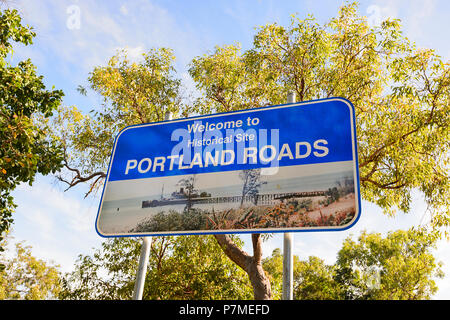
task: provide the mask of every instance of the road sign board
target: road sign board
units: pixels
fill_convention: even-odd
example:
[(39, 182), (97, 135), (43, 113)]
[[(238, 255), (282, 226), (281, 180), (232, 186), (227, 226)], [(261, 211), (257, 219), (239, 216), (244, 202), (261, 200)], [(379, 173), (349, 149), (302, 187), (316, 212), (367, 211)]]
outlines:
[(356, 223), (360, 214), (359, 178), (354, 108), (348, 100), (341, 98), (330, 98), (320, 100), (259, 108), (126, 127), (116, 136), (96, 221), (96, 231), (103, 237), (258, 232), (322, 231), (347, 229)]

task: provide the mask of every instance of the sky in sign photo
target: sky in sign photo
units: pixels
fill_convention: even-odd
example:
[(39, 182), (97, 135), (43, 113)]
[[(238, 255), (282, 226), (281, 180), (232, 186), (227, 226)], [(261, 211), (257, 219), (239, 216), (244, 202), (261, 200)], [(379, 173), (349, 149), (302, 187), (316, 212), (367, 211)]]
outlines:
[[(90, 94), (82, 96), (76, 90), (79, 85), (87, 86), (88, 73), (96, 66), (103, 65), (118, 49), (127, 48), (131, 57), (138, 59), (142, 53), (153, 47), (172, 47), (177, 58), (176, 67), (187, 89), (195, 92), (194, 84), (187, 71), (189, 62), (195, 57), (212, 50), (214, 46), (240, 42), (243, 49), (250, 47), (257, 26), (275, 22), (288, 26), (291, 14), (297, 13), (301, 18), (311, 13), (322, 23), (334, 16), (343, 2), (339, 1), (179, 1), (133, 1), (41, 0), (15, 0), (9, 5), (19, 11), (25, 23), (33, 26), (37, 35), (32, 46), (15, 48), (14, 61), (30, 58), (48, 86), (54, 85), (65, 92), (63, 105), (74, 105), (86, 112), (100, 105), (103, 98)], [(70, 271), (78, 254), (90, 254), (103, 240), (97, 234), (94, 227), (100, 196), (84, 198), (86, 187), (80, 185), (64, 193), (65, 186), (57, 183), (54, 177), (38, 177), (32, 187), (25, 184), (18, 187), (14, 193), (18, 207), (15, 214), (12, 234), (17, 242), (24, 240), (33, 247), (33, 254), (46, 260), (51, 259), (60, 264), (63, 271)], [(450, 58), (450, 42), (446, 40), (445, 32), (450, 29), (449, 15), (450, 3), (444, 0), (410, 1), (370, 1), (361, 1), (359, 8), (360, 13), (367, 16), (370, 24), (376, 24), (388, 17), (400, 18), (405, 35), (419, 47), (433, 48), (447, 62)], [(347, 231), (315, 233), (295, 233), (293, 253), (303, 259), (313, 255), (323, 258), (328, 263), (333, 263), (343, 240), (351, 234), (356, 235), (363, 230), (383, 233), (425, 223), (428, 219), (425, 203), (419, 193), (414, 193), (412, 211), (407, 214), (399, 213), (393, 218), (383, 215), (381, 209), (363, 200), (361, 218), (355, 226)], [(439, 291), (434, 298), (450, 299), (450, 244), (442, 239), (435, 252), (437, 260), (444, 263), (445, 278), (438, 280)], [(273, 249), (282, 247), (283, 235), (277, 234), (264, 243), (264, 255), (270, 255)], [(247, 251), (251, 251), (250, 235), (243, 235)]]

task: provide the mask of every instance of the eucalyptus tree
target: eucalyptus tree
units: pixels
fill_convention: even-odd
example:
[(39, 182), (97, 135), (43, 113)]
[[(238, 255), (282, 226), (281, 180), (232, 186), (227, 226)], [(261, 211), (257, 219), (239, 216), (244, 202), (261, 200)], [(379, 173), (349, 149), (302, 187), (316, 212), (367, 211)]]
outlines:
[[(450, 68), (433, 49), (418, 48), (402, 34), (400, 21), (396, 19), (385, 20), (378, 26), (369, 26), (367, 19), (357, 14), (357, 4), (353, 3), (342, 6), (336, 16), (321, 26), (312, 15), (302, 19), (294, 15), (288, 28), (275, 23), (262, 26), (257, 30), (251, 49), (243, 50), (239, 44), (216, 47), (213, 51), (195, 58), (190, 65), (190, 72), (201, 94), (195, 104), (201, 113), (222, 112), (285, 103), (288, 92), (294, 91), (299, 101), (311, 100), (339, 96), (349, 100), (355, 105), (360, 177), (362, 198), (377, 204), (388, 214), (393, 215), (399, 210), (406, 212), (410, 211), (412, 190), (420, 190), (424, 196), (431, 214), (431, 224), (436, 232), (440, 227), (449, 225), (449, 167)], [(216, 236), (229, 256), (245, 270), (259, 273), (254, 278), (259, 284), (255, 298), (271, 298), (270, 286), (261, 266), (260, 235), (254, 234), (252, 238), (256, 252), (253, 257), (235, 247), (226, 234)]]
[[(173, 63), (174, 56), (169, 49), (153, 49), (138, 63), (129, 61), (126, 55), (116, 55), (103, 67), (95, 68), (89, 78), (91, 88), (105, 98), (100, 111), (84, 115), (74, 107), (60, 114), (61, 137), (66, 143), (65, 174), (59, 177), (71, 187), (81, 182), (90, 182), (88, 194), (99, 187), (104, 178), (115, 134), (126, 125), (162, 120), (165, 111), (171, 111), (181, 116), (238, 110), (285, 103), (288, 92), (294, 91), (300, 101), (340, 96), (350, 100), (355, 105), (360, 177), (362, 198), (377, 204), (392, 216), (399, 210), (406, 212), (410, 211), (412, 191), (419, 190), (424, 196), (430, 210), (432, 231), (449, 225), (449, 122), (450, 67), (431, 49), (419, 49), (402, 34), (400, 21), (396, 19), (383, 21), (379, 26), (369, 26), (367, 19), (357, 13), (357, 5), (353, 3), (342, 6), (336, 16), (321, 26), (312, 15), (304, 19), (294, 15), (286, 28), (275, 23), (258, 27), (251, 47), (244, 51), (239, 44), (218, 46), (212, 51), (194, 58), (188, 67), (200, 96), (191, 103), (183, 103), (180, 80), (176, 78)], [(235, 244), (229, 235), (221, 234), (215, 236), (225, 254), (249, 275), (256, 299), (272, 299), (271, 285), (262, 265), (262, 239), (260, 234), (252, 234), (253, 255), (248, 254)]]
[[(400, 230), (389, 232), (385, 237), (378, 233), (370, 233), (363, 231), (355, 240), (351, 235), (343, 241), (342, 246), (338, 253), (336, 263), (329, 265), (317, 256), (310, 256), (304, 261), (294, 255), (294, 299), (303, 300), (342, 300), (346, 299), (359, 300), (418, 300), (431, 299), (438, 289), (436, 281), (444, 276), (442, 269), (442, 263), (437, 261), (432, 253), (436, 246), (437, 234), (431, 234), (420, 228), (412, 228), (406, 231)], [(264, 269), (268, 272), (275, 297), (281, 297), (283, 261), (282, 253), (277, 248), (270, 257), (263, 260)]]
[[(176, 116), (186, 113), (185, 107), (182, 103), (181, 80), (175, 77), (175, 70), (173, 64), (175, 59), (172, 50), (165, 48), (151, 50), (143, 55), (141, 61), (135, 63), (129, 59), (126, 51), (120, 51), (109, 60), (106, 66), (96, 67), (90, 74), (88, 80), (90, 85), (90, 89), (103, 98), (100, 108), (95, 108), (85, 115), (75, 106), (63, 108), (54, 119), (54, 128), (64, 146), (64, 171), (57, 177), (70, 188), (80, 183), (89, 183), (89, 189), (86, 196), (92, 192), (97, 191), (106, 175), (109, 158), (115, 137), (120, 130), (126, 126), (164, 120), (165, 112), (171, 112)], [(79, 90), (81, 94), (87, 94), (87, 89), (80, 85)]]
[[(34, 256), (32, 252), (32, 247), (27, 245), (23, 241), (15, 244), (13, 250), (4, 252), (0, 252), (0, 258), (5, 264), (5, 268), (0, 271), (0, 300), (33, 300), (56, 299), (59, 297), (61, 286), (61, 273), (58, 266), (51, 261), (45, 261)], [(12, 238), (8, 234), (2, 242), (2, 247), (7, 247)]]
[[(183, 236), (181, 237), (152, 237), (148, 270), (143, 295), (143, 300), (160, 299), (251, 299), (252, 295), (251, 287), (246, 274), (223, 254), (214, 238), (209, 236)], [(102, 247), (96, 250), (93, 255), (80, 255), (73, 271), (64, 275), (59, 296), (60, 299), (81, 300), (94, 299), (98, 300), (123, 299), (132, 299), (136, 270), (141, 246), (139, 242), (129, 239), (110, 239), (102, 244)], [(235, 241), (241, 246), (243, 242), (236, 237)]]

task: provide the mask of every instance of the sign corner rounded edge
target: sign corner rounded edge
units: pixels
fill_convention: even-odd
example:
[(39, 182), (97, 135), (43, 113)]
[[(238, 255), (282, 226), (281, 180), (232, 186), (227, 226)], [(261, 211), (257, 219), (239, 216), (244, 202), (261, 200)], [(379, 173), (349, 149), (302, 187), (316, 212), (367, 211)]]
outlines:
[(117, 134), (115, 138), (115, 139), (113, 146), (113, 150), (119, 138), (124, 132), (139, 126), (142, 126), (140, 125), (129, 125), (125, 127), (120, 130)]
[(98, 220), (100, 212), (99, 214), (98, 212), (95, 225), (95, 230), (98, 235), (103, 238), (110, 238), (114, 236), (112, 235), (105, 234), (100, 231), (99, 224)]
[(354, 227), (359, 220), (361, 216), (361, 202), (360, 195), (358, 195), (357, 215), (356, 213), (355, 216), (349, 223), (345, 225), (340, 228), (334, 229), (334, 231), (344, 231)]
[(343, 97), (337, 96), (338, 97), (333, 97), (326, 100), (333, 101), (335, 101), (343, 103), (351, 110), (351, 113), (354, 117), (355, 115), (355, 108), (352, 102), (348, 99)]

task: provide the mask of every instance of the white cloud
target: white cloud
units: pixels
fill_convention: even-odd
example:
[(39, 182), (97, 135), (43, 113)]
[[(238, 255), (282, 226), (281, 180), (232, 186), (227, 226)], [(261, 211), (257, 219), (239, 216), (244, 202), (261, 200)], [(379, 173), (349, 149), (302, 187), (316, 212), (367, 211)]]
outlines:
[(374, 24), (378, 24), (382, 21), (388, 18), (400, 18), (403, 28), (412, 39), (420, 39), (425, 34), (424, 29), (434, 17), (436, 13), (437, 5), (436, 0), (426, 0), (404, 1), (397, 1), (379, 0), (369, 4), (365, 9), (365, 13), (368, 17), (368, 21)]
[(37, 209), (30, 212), (28, 210), (28, 214), (27, 217), (30, 221), (36, 228), (40, 232), (43, 237), (47, 239), (53, 239), (52, 235), (53, 236), (51, 232), (54, 227), (54, 222), (48, 214), (39, 209)]
[[(52, 228), (56, 220), (63, 221), (70, 229), (75, 231), (86, 232), (90, 229), (87, 223), (87, 218), (93, 216), (95, 212), (78, 198), (69, 193), (65, 193), (59, 190), (55, 187), (48, 184), (39, 183), (36, 187), (24, 187), (17, 189), (26, 192), (27, 196), (26, 201), (21, 203), (19, 210), (31, 221), (35, 222), (40, 227), (42, 227), (42, 233)], [(36, 207), (35, 203), (40, 203), (39, 210), (32, 209)]]
[(408, 15), (405, 20), (405, 24), (409, 34), (414, 35), (414, 37), (421, 38), (424, 34), (424, 26), (428, 24), (429, 19), (433, 19), (436, 7), (436, 3), (435, 0), (424, 0), (420, 1), (416, 1), (411, 4)]

